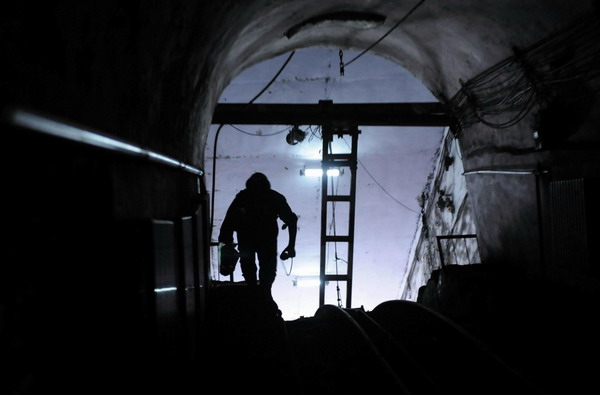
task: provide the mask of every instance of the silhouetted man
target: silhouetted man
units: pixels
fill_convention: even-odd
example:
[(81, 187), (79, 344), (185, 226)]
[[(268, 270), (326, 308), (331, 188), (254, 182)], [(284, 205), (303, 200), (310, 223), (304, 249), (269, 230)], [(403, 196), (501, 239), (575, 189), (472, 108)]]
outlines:
[(277, 254), (278, 218), (282, 220), (289, 233), (289, 243), (280, 256), (283, 260), (295, 257), (295, 246), (297, 227), (297, 216), (291, 209), (283, 195), (273, 190), (267, 177), (262, 173), (256, 172), (246, 182), (246, 188), (238, 193), (229, 208), (220, 230), (218, 241), (225, 244), (230, 244), (234, 243), (233, 232), (237, 234), (238, 249), (240, 254), (240, 265), (245, 282), (250, 285), (257, 285), (257, 269), (255, 257), (257, 256), (259, 264), (258, 281), (261, 287), (270, 290), (271, 286), (275, 279), (277, 264)]

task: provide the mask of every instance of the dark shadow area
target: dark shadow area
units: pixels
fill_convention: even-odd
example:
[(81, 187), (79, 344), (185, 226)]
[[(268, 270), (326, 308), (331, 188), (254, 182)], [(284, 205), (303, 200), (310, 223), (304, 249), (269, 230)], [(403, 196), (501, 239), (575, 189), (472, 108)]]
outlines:
[[(531, 342), (532, 332), (543, 327), (527, 327), (531, 320), (541, 325), (549, 323), (538, 319), (544, 314), (538, 311), (525, 320), (523, 312), (508, 303), (491, 311), (489, 302), (482, 299), (485, 309), (471, 306), (459, 307), (466, 313), (454, 314), (459, 320), (455, 321), (423, 303), (395, 300), (381, 303), (372, 311), (367, 312), (361, 309), (344, 309), (324, 304), (313, 316), (285, 322), (277, 314), (276, 302), (243, 283), (217, 283), (212, 284), (209, 294), (209, 328), (208, 341), (211, 358), (210, 375), (232, 392), (258, 386), (263, 392), (274, 393), (284, 388), (287, 393), (309, 394), (330, 391), (353, 394), (359, 387), (377, 393), (416, 394), (461, 394), (553, 393), (553, 387), (536, 375), (548, 369), (547, 355), (565, 351), (557, 342), (540, 344), (556, 334), (553, 329)], [(444, 301), (444, 309), (450, 313), (451, 306), (464, 304), (465, 300), (458, 295), (457, 281), (446, 288), (444, 292), (456, 292)], [(514, 318), (509, 322), (503, 314), (508, 314)], [(563, 380), (557, 379), (555, 384), (566, 384)], [(563, 365), (556, 368), (570, 372)]]
[(464, 266), (450, 265), (434, 272), (428, 283), (420, 289), (418, 302), (435, 310), (448, 317), (466, 329), (489, 347), (509, 364), (547, 393), (555, 393), (558, 387), (572, 393), (585, 393), (595, 380), (596, 366), (589, 358), (600, 352), (600, 341), (598, 337), (600, 326), (596, 317), (600, 301), (600, 295), (541, 280), (527, 280), (510, 268), (493, 265), (478, 264)]

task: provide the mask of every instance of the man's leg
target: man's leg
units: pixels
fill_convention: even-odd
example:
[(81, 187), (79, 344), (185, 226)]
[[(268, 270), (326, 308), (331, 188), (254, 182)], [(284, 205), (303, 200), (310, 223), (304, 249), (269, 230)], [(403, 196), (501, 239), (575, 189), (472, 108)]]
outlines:
[(255, 258), (255, 248), (253, 245), (246, 243), (239, 243), (238, 247), (240, 255), (240, 265), (243, 277), (248, 285), (257, 285), (257, 268)]
[(258, 249), (257, 253), (259, 261), (259, 276), (260, 284), (259, 288), (265, 299), (265, 302), (270, 306), (269, 313), (272, 313), (276, 316), (281, 317), (282, 314), (278, 307), (277, 303), (275, 302), (271, 293), (271, 288), (276, 276), (277, 260), (277, 239), (274, 240), (267, 243), (262, 243), (260, 248)]
[(273, 241), (263, 242), (257, 251), (259, 266), (259, 275), (260, 285), (270, 289), (276, 277), (277, 259), (277, 240), (276, 237)]

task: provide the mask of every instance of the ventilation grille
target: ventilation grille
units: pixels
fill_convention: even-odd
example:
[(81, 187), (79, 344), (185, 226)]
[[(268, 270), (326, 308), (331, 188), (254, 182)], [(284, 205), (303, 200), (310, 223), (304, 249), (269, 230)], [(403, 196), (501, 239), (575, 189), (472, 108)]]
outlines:
[(578, 179), (551, 181), (550, 186), (551, 205), (552, 215), (551, 221), (552, 227), (552, 253), (555, 264), (562, 266), (566, 265), (572, 268), (578, 267), (582, 270), (589, 269), (588, 237), (586, 215), (586, 193), (585, 182), (583, 178)]

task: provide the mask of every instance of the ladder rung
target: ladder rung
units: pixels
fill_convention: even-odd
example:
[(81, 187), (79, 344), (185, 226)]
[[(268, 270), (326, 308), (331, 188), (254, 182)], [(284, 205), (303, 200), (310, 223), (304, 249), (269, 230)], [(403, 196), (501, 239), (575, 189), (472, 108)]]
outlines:
[(336, 154), (323, 154), (323, 156), (322, 156), (324, 160), (328, 160), (347, 159), (345, 160), (351, 159), (355, 156), (354, 155), (353, 153), (341, 153)]
[(355, 166), (357, 162), (356, 161), (348, 160), (322, 160), (322, 167), (326, 168), (327, 167), (348, 167)]
[(350, 242), (351, 240), (350, 236), (335, 236), (328, 235), (324, 236), (324, 241), (327, 242)]
[(347, 275), (335, 275), (331, 274), (329, 275), (325, 274), (324, 277), (324, 281), (347, 281), (349, 280), (349, 276)]
[(347, 202), (351, 201), (351, 196), (349, 195), (326, 195), (325, 198), (328, 201), (341, 201), (343, 202), (347, 201)]

